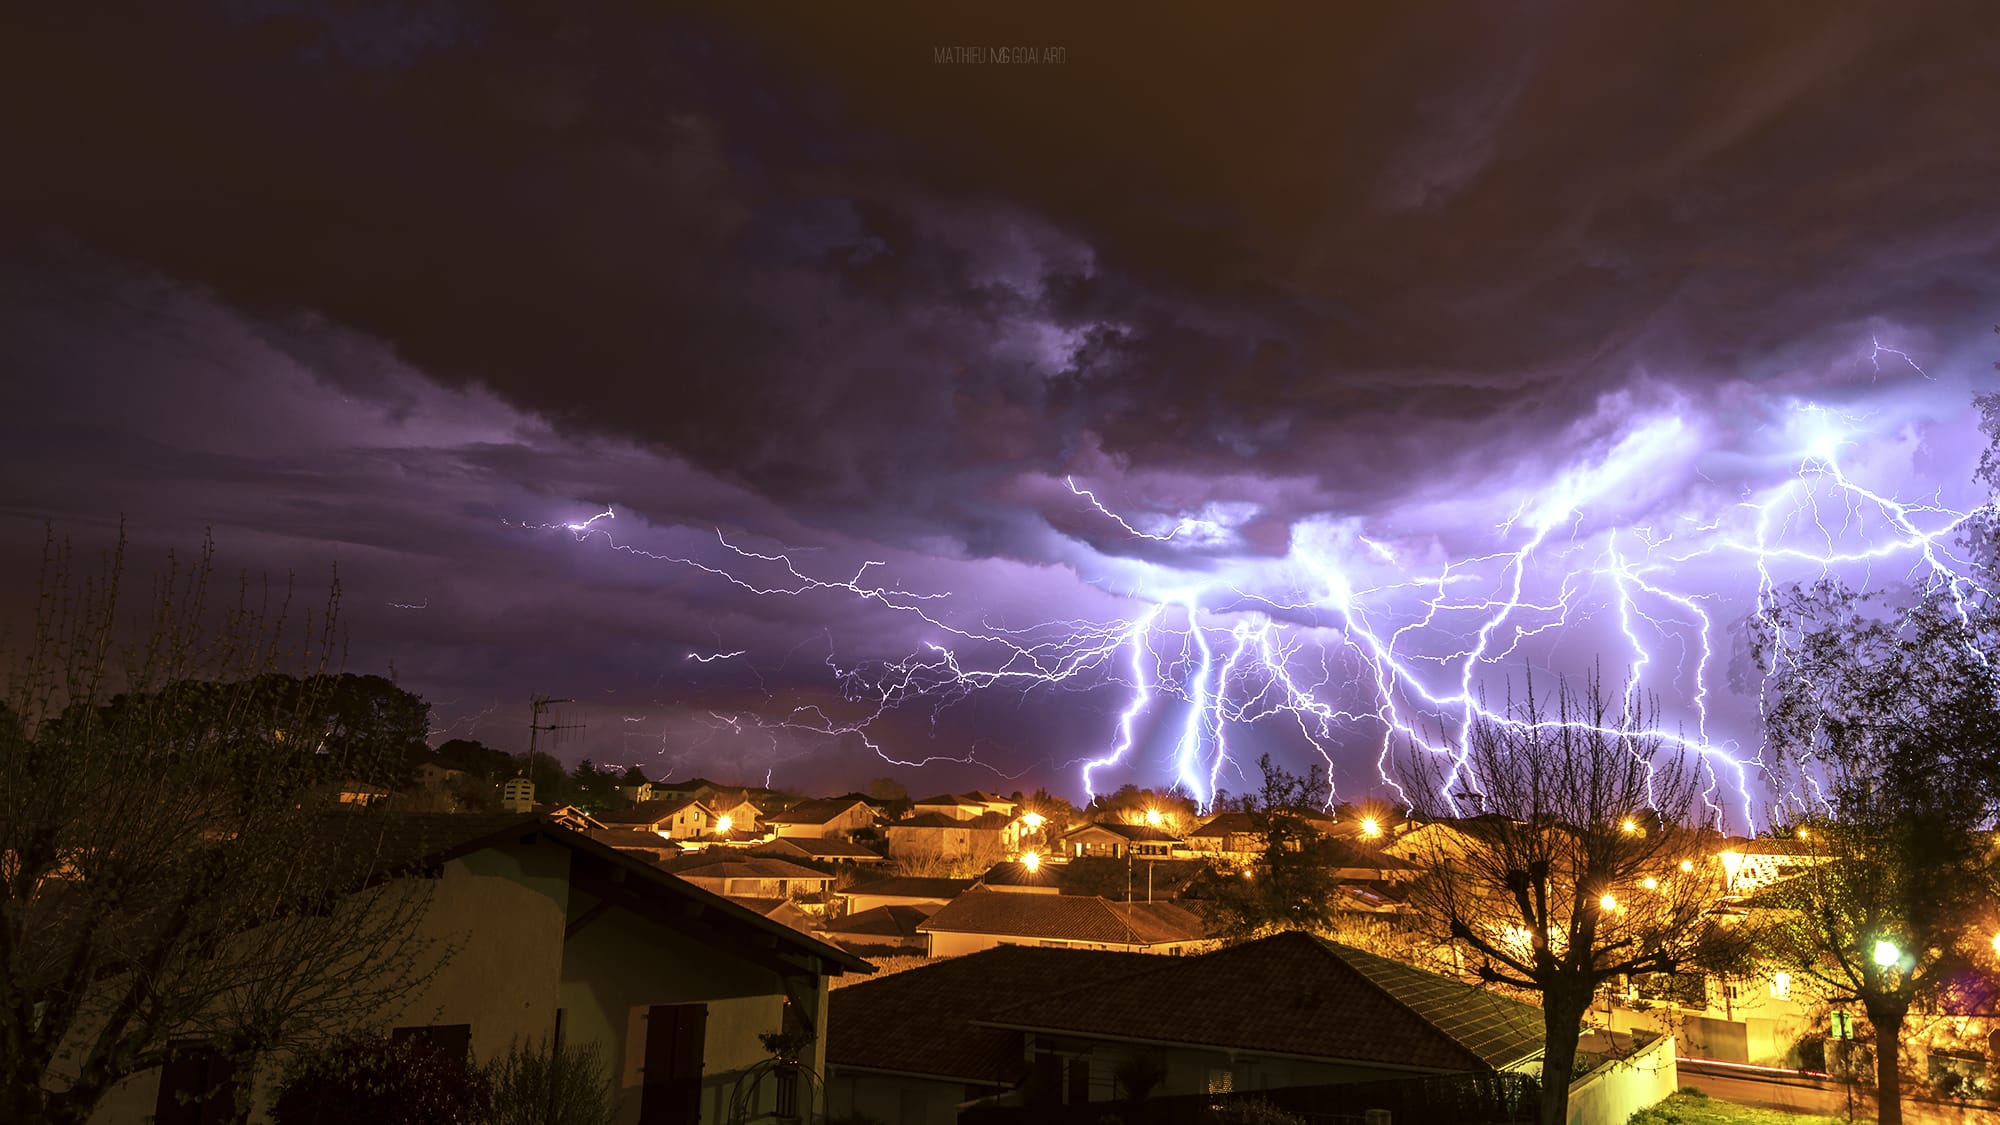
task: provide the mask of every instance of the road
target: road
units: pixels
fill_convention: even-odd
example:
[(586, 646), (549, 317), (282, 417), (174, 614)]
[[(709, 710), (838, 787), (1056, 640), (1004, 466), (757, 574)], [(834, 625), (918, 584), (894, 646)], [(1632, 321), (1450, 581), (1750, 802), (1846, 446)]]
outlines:
[[(1850, 1111), (1850, 1093), (1844, 1082), (1798, 1071), (1680, 1058), (1677, 1063), (1680, 1086), (1696, 1088), (1720, 1100), (1865, 1122), (1876, 1120), (1873, 1096), (1865, 1090), (1853, 1090)], [(1905, 1122), (1911, 1125), (1991, 1125), (1997, 1119), (1991, 1107), (1951, 1107), (1916, 1101), (1906, 1096), (1903, 1103)]]

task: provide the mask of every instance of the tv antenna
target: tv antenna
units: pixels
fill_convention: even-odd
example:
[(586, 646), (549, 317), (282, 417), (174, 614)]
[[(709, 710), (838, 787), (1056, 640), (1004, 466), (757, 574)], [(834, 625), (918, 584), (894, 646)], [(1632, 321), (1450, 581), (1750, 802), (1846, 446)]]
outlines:
[[(530, 743), (528, 750), (528, 771), (531, 779), (539, 744), (539, 734), (546, 732), (551, 734), (553, 745), (561, 745), (571, 733), (585, 729), (586, 724), (581, 722), (567, 723), (549, 715), (556, 705), (574, 703), (574, 699), (554, 698), (539, 693), (531, 697)], [(551, 720), (544, 722), (545, 717)]]

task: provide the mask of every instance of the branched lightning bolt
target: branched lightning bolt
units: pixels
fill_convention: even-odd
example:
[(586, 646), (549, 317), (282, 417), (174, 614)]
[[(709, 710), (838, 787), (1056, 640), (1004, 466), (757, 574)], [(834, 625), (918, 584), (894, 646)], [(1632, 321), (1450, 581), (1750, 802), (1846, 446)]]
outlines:
[[(1403, 753), (1439, 756), (1448, 802), (1476, 792), (1480, 779), (1466, 775), (1468, 734), (1477, 722), (1520, 726), (1506, 707), (1488, 704), (1487, 685), (1525, 662), (1546, 664), (1568, 643), (1567, 662), (1623, 669), (1611, 690), (1620, 714), (1608, 734), (1657, 743), (1698, 760), (1712, 819), (1734, 829), (1756, 824), (1755, 782), (1765, 771), (1760, 749), (1711, 732), (1720, 583), (1748, 574), (1745, 609), (1757, 620), (1783, 585), (1833, 574), (1909, 578), (1962, 607), (1985, 594), (1955, 539), (1973, 512), (1900, 499), (1849, 477), (1839, 457), (1856, 420), (1805, 407), (1809, 434), (1783, 482), (1708, 511), (1681, 514), (1654, 526), (1622, 526), (1598, 515), (1660, 458), (1692, 440), (1680, 418), (1654, 418), (1594, 464), (1582, 465), (1518, 504), (1494, 530), (1499, 547), (1442, 563), (1406, 563), (1438, 553), (1382, 535), (1332, 534), (1299, 524), (1286, 556), (1228, 566), (1157, 567), (1158, 581), (1136, 581), (1120, 592), (1137, 608), (1126, 618), (1051, 620), (1020, 628), (963, 620), (947, 591), (920, 592), (874, 581), (882, 561), (865, 561), (846, 577), (807, 573), (787, 550), (756, 551), (716, 533), (721, 562), (653, 552), (611, 536), (612, 508), (579, 522), (537, 525), (640, 557), (692, 569), (758, 597), (850, 597), (924, 624), (933, 639), (909, 656), (848, 666), (826, 657), (852, 713), (837, 717), (814, 705), (777, 716), (715, 716), (740, 732), (742, 725), (858, 738), (887, 760), (904, 765), (963, 758), (897, 759), (869, 732), (886, 713), (920, 702), (939, 709), (977, 692), (1063, 690), (1124, 693), (1100, 752), (1078, 755), (1085, 790), (1097, 792), (1103, 772), (1164, 759), (1170, 779), (1207, 806), (1232, 768), (1232, 745), (1250, 727), (1288, 728), (1330, 764), (1353, 759), (1356, 746), (1372, 746), (1380, 781), (1407, 798), (1396, 762)], [(1210, 546), (1231, 534), (1219, 521), (1180, 516), (1166, 531), (1142, 531), (1071, 478), (1067, 487), (1132, 537), (1166, 545), (1186, 537)], [(1617, 651), (1579, 651), (1566, 639), (1594, 621)], [(1654, 720), (1647, 699), (1667, 698), (1674, 720)]]

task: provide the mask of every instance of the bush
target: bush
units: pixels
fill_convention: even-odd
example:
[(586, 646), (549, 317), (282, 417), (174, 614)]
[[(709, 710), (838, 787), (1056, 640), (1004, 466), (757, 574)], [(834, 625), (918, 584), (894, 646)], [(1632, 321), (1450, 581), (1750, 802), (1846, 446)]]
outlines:
[(484, 1125), (491, 1103), (488, 1077), (463, 1056), (456, 1057), (415, 1040), (396, 1043), (375, 1036), (358, 1036), (337, 1041), (326, 1050), (293, 1066), (284, 1079), (269, 1112), (273, 1125), (346, 1125), (363, 1122), (373, 1125)]
[(612, 1076), (598, 1044), (592, 1043), (579, 1047), (568, 1043), (553, 1046), (545, 1039), (531, 1047), (516, 1042), (505, 1055), (494, 1061), (486, 1071), (492, 1087), (492, 1125), (613, 1125), (617, 1109)]
[(1251, 1098), (1225, 1104), (1214, 1110), (1214, 1121), (1219, 1125), (1303, 1125), (1305, 1119), (1262, 1098)]

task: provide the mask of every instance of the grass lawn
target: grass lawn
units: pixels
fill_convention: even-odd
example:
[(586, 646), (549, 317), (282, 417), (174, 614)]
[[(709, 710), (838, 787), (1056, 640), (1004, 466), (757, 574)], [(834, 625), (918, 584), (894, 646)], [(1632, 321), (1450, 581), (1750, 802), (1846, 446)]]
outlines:
[(1628, 1125), (1847, 1125), (1845, 1119), (1811, 1114), (1800, 1114), (1715, 1100), (1696, 1090), (1684, 1089), (1652, 1107), (1640, 1111), (1629, 1119)]

